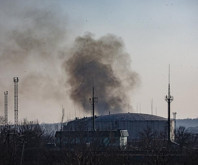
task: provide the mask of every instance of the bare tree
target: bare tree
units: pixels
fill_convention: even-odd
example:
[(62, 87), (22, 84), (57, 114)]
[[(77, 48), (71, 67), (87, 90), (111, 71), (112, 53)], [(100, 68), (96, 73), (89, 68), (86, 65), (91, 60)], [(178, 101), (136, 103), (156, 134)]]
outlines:
[(185, 127), (179, 127), (176, 131), (175, 139), (178, 144), (179, 144), (181, 151), (183, 150), (183, 147), (187, 146), (191, 135), (186, 129)]

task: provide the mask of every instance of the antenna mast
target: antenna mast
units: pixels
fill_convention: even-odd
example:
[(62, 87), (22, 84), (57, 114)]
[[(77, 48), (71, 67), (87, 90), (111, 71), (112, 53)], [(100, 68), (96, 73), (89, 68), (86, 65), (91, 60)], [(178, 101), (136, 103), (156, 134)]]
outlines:
[(8, 123), (8, 91), (5, 91), (4, 94), (4, 113), (5, 117), (4, 115), (5, 121), (5, 125), (9, 124)]
[(18, 125), (18, 86), (19, 78), (18, 77), (14, 77), (13, 79), (14, 83), (14, 117), (15, 125)]
[(169, 68), (168, 81), (168, 95), (166, 95), (165, 100), (167, 101), (168, 105), (168, 142), (170, 142), (171, 141), (170, 136), (170, 105), (173, 100), (173, 96), (171, 96), (170, 91), (170, 66), (169, 64)]

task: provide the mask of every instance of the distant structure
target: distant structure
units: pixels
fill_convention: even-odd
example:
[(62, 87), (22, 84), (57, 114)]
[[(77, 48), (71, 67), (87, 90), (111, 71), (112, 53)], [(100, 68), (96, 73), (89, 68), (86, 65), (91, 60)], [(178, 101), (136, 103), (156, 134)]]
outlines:
[[(150, 129), (154, 132), (161, 133), (167, 132), (167, 119), (162, 117), (148, 114), (132, 113), (117, 113), (119, 114), (114, 114), (99, 116), (95, 117), (95, 126), (96, 132), (99, 131), (107, 131), (124, 130), (128, 130), (129, 135), (128, 140), (130, 142), (135, 141), (140, 139), (140, 133), (149, 128)], [(67, 123), (67, 125), (64, 125), (63, 131), (92, 131), (92, 117), (85, 117), (83, 118), (74, 120)], [(174, 140), (174, 132), (172, 128), (173, 128), (173, 122), (171, 119), (171, 140)]]
[(151, 101), (151, 115), (153, 115), (153, 98)]
[(5, 91), (4, 94), (4, 113), (5, 125), (9, 124), (8, 123), (8, 91)]
[(173, 100), (173, 96), (171, 96), (170, 91), (170, 64), (169, 66), (169, 72), (168, 76), (169, 74), (168, 79), (168, 95), (166, 95), (165, 100), (167, 101), (168, 105), (168, 141), (170, 142), (171, 141), (170, 132), (171, 131), (170, 128), (171, 130), (170, 125), (170, 105)]
[(141, 113), (141, 103), (140, 106), (140, 110), (139, 108), (140, 112), (138, 113)]
[(14, 83), (14, 119), (15, 125), (18, 125), (18, 86), (19, 78), (18, 77), (14, 77), (13, 79)]

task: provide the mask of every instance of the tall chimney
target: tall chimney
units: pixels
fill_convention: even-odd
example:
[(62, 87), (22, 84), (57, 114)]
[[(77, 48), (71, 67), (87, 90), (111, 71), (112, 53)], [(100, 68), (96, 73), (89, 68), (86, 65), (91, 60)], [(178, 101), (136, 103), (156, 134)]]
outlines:
[(14, 77), (13, 79), (14, 83), (14, 119), (15, 125), (18, 125), (18, 86), (19, 78), (18, 77)]
[(8, 123), (8, 91), (5, 91), (4, 94), (4, 111), (5, 125), (9, 124)]

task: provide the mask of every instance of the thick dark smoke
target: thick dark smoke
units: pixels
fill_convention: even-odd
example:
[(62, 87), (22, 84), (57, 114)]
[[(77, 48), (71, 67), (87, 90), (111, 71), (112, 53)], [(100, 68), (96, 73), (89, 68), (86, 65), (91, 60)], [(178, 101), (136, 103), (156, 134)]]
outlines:
[[(56, 111), (63, 105), (69, 105), (67, 111), (72, 111), (71, 104), (67, 99), (68, 95), (67, 90), (71, 86), (71, 98), (86, 111), (90, 109), (89, 98), (91, 97), (92, 87), (94, 85), (96, 95), (98, 99), (97, 109), (100, 114), (105, 113), (108, 111), (116, 112), (124, 110), (125, 106), (130, 106), (127, 95), (134, 87), (138, 79), (136, 73), (131, 71), (131, 63), (129, 55), (125, 53), (122, 40), (112, 35), (108, 35), (96, 40), (90, 34), (77, 38), (74, 43), (70, 41), (71, 37), (70, 26), (67, 19), (58, 2), (53, 0), (6, 0), (2, 0), (0, 4), (0, 90), (2, 94), (0, 101), (0, 115), (3, 115), (3, 92), (9, 90), (9, 109), (13, 110), (13, 77), (19, 76), (19, 121), (26, 117), (31, 120), (42, 116), (42, 120), (49, 120), (53, 121), (54, 116), (61, 119), (61, 113)], [(9, 111), (9, 115), (13, 115), (13, 111)], [(72, 49), (68, 48), (72, 45)], [(65, 81), (67, 85), (65, 89)]]
[(136, 73), (132, 71), (130, 66), (131, 62), (130, 58), (128, 54), (124, 52), (123, 44), (121, 39), (116, 37), (117, 36), (109, 35), (105, 36), (97, 40), (93, 38), (91, 34), (88, 34), (82, 37), (78, 37), (75, 41), (75, 43), (71, 53), (71, 58), (68, 59), (64, 64), (65, 69), (69, 76), (68, 84), (71, 86), (71, 98), (86, 111), (90, 110), (89, 98), (92, 97), (92, 87), (94, 86), (95, 90), (95, 94), (98, 98), (98, 102), (96, 106), (97, 112), (100, 114), (104, 114), (110, 112), (120, 112), (124, 110), (127, 106), (130, 106), (129, 99), (127, 96), (137, 83), (138, 77)]

